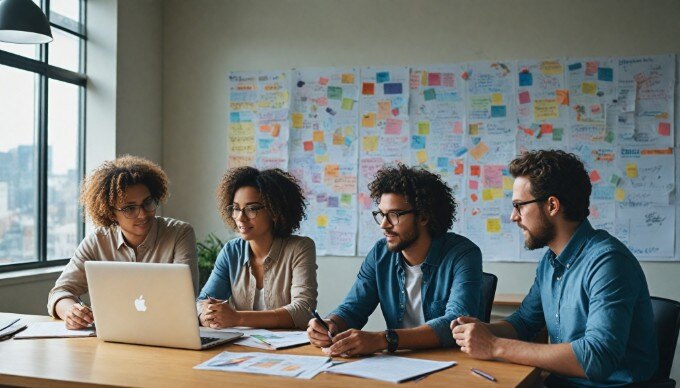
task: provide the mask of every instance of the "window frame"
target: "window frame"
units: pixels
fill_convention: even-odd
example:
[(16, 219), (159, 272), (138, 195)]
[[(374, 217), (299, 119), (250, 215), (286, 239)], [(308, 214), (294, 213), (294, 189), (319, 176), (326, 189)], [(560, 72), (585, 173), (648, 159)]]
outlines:
[[(55, 259), (47, 260), (47, 244), (48, 170), (48, 112), (49, 106), (48, 95), (49, 79), (79, 86), (79, 104), (77, 165), (78, 187), (82, 182), (85, 170), (85, 150), (86, 130), (85, 126), (86, 104), (86, 51), (87, 39), (86, 28), (87, 0), (79, 0), (80, 21), (77, 23), (55, 12), (50, 12), (50, 0), (41, 0), (41, 9), (50, 16), (49, 20), (51, 28), (56, 28), (79, 38), (79, 73), (48, 64), (49, 52), (49, 44), (41, 44), (39, 48), (39, 59), (29, 58), (0, 49), (0, 65), (31, 72), (39, 77), (36, 83), (36, 109), (34, 113), (36, 117), (35, 140), (34, 146), (37, 150), (34, 161), (37, 167), (35, 212), (36, 220), (36, 233), (35, 240), (37, 256), (34, 261), (0, 265), (0, 273), (65, 265), (71, 258)], [(83, 219), (82, 207), (78, 206), (78, 221), (77, 241), (84, 239), (85, 227)]]

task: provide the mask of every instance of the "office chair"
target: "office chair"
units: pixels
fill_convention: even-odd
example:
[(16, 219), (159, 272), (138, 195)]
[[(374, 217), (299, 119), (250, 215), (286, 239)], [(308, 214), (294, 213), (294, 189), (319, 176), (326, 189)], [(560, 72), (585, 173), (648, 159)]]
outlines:
[(483, 314), (481, 318), (484, 322), (489, 323), (495, 295), (497, 284), (498, 278), (494, 274), (486, 273), (484, 271), (482, 282), (482, 296), (481, 311)]

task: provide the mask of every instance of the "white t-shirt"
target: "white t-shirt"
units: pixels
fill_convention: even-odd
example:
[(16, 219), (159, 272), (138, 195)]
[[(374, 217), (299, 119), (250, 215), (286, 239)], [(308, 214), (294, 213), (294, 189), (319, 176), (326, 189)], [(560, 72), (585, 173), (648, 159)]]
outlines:
[(264, 293), (263, 289), (258, 289), (256, 288), (254, 296), (254, 300), (253, 311), (262, 311), (267, 310), (264, 299)]
[(424, 324), (425, 322), (422, 303), (421, 290), (423, 272), (422, 274), (421, 264), (413, 266), (408, 265), (408, 263), (404, 261), (405, 276), (406, 300), (406, 307), (403, 328), (413, 328)]

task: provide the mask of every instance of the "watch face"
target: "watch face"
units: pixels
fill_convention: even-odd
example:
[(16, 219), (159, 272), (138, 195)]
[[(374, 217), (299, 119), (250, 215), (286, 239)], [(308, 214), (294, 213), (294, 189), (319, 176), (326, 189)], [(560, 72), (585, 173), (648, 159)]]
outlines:
[(398, 334), (393, 330), (386, 330), (385, 332), (386, 340), (388, 344), (388, 348), (387, 349), (389, 352), (393, 352), (397, 350), (398, 346)]

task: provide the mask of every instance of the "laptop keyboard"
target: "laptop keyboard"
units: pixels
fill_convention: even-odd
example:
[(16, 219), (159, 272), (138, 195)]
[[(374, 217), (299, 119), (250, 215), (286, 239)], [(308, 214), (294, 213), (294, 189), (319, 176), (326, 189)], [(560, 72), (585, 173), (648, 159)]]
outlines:
[(200, 337), (201, 343), (201, 345), (205, 345), (219, 340), (221, 338), (213, 337)]

